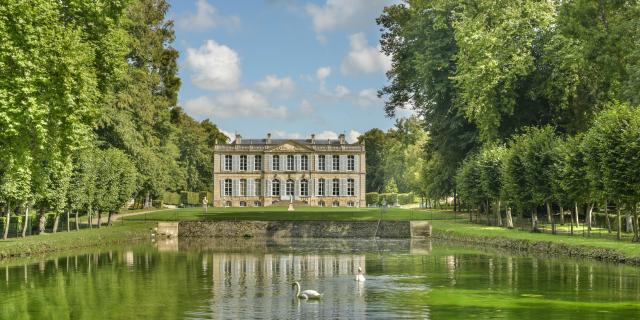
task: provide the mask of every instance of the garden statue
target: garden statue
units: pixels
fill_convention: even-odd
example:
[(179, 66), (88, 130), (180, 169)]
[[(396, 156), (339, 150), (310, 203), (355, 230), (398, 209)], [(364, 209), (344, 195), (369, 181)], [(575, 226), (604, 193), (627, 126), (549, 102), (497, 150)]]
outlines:
[(207, 213), (208, 207), (208, 201), (206, 196), (205, 196), (202, 201), (202, 203), (205, 213)]

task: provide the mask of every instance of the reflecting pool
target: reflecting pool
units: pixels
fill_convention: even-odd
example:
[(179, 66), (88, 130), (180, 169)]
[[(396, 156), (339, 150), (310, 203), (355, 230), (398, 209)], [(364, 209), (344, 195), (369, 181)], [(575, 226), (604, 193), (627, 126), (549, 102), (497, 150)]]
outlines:
[[(369, 240), (283, 239), (278, 241), (255, 239), (226, 239), (178, 240), (174, 239), (155, 243), (138, 243), (106, 249), (94, 249), (74, 255), (7, 261), (0, 265), (0, 319), (272, 319), (310, 318), (387, 319), (391, 318), (430, 319), (539, 319), (544, 316), (559, 319), (640, 319), (640, 269), (628, 266), (562, 258), (539, 257), (471, 247), (458, 244), (425, 240)], [(325, 294), (321, 301), (298, 300), (292, 287), (293, 281), (299, 281), (303, 289), (313, 289)], [(355, 282), (355, 272), (359, 266), (365, 271), (366, 282)]]

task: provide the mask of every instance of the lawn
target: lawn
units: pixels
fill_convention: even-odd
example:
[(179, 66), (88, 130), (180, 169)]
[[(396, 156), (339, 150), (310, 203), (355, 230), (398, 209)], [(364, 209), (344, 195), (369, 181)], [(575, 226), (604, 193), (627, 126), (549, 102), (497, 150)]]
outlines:
[(380, 219), (387, 220), (418, 220), (441, 219), (464, 219), (462, 214), (455, 215), (449, 211), (391, 208), (384, 209), (374, 208), (349, 208), (331, 207), (327, 208), (313, 207), (300, 207), (292, 212), (287, 211), (287, 207), (248, 207), (246, 208), (209, 208), (206, 214), (202, 208), (190, 208), (167, 210), (132, 216), (123, 218), (126, 220), (145, 221), (212, 220), (324, 220), (347, 221), (372, 221)]

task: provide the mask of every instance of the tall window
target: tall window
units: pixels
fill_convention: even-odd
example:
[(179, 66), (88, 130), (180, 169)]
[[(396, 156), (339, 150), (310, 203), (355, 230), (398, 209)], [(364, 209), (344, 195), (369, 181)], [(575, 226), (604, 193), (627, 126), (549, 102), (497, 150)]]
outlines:
[(317, 194), (318, 192), (318, 196), (325, 196), (325, 180), (326, 179), (322, 178), (320, 179), (319, 180)]
[(262, 194), (261, 181), (260, 179), (256, 179), (254, 180), (255, 196), (261, 196)]
[(332, 170), (335, 171), (339, 171), (340, 169), (340, 162), (339, 155), (333, 155), (332, 158)]
[(335, 196), (339, 196), (340, 184), (340, 183), (339, 179), (335, 178), (337, 179), (333, 179), (332, 186), (332, 195)]
[(302, 179), (300, 183), (300, 195), (303, 196), (308, 196), (309, 194), (309, 187), (308, 180), (304, 179)]
[(275, 171), (279, 171), (280, 169), (280, 156), (278, 155), (274, 155), (272, 158), (272, 170)]
[(280, 181), (276, 179), (275, 178), (272, 182), (272, 196), (280, 196)]
[(309, 166), (308, 156), (306, 155), (302, 155), (301, 158), (301, 170), (303, 171), (307, 171)]
[(224, 195), (227, 196), (231, 196), (232, 194), (232, 180), (230, 179), (225, 179), (224, 184)]
[(262, 169), (262, 156), (260, 155), (255, 155), (254, 158), (254, 170), (257, 171), (261, 171)]
[(245, 179), (241, 179), (240, 181), (240, 185), (239, 196), (246, 196), (247, 194), (247, 180)]
[(247, 171), (248, 164), (247, 155), (241, 155), (240, 158), (240, 171)]
[(319, 155), (318, 158), (318, 170), (321, 171), (325, 171), (326, 169), (326, 156), (324, 155)]
[(347, 158), (347, 170), (350, 171), (354, 171), (355, 169), (355, 156), (353, 155), (349, 155)]
[(295, 170), (294, 169), (294, 156), (292, 155), (287, 155), (286, 160), (287, 158), (286, 169), (286, 170), (291, 171)]
[(231, 171), (232, 169), (232, 155), (225, 155), (224, 158), (224, 170), (227, 171)]
[(355, 183), (354, 179), (348, 179), (347, 182), (347, 195), (350, 196), (354, 196), (355, 194)]
[(289, 178), (286, 182), (286, 195), (288, 196), (292, 196), (294, 193), (294, 181), (290, 179)]

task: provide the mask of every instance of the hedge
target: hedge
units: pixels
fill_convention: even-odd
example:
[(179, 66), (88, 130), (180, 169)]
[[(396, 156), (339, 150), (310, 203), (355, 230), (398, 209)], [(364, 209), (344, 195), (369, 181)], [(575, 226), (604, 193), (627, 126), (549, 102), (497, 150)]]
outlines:
[(402, 194), (398, 194), (398, 204), (401, 205), (405, 205), (415, 203), (415, 197), (413, 193), (406, 193)]
[(174, 205), (179, 205), (181, 202), (181, 195), (177, 193), (173, 192), (165, 191), (162, 196), (162, 200), (163, 204)]
[(391, 206), (396, 205), (394, 204), (398, 203), (398, 194), (396, 193), (384, 193), (380, 194), (380, 201), (381, 205), (384, 199), (386, 201), (386, 205)]
[(181, 197), (181, 203), (185, 205), (190, 205), (194, 206), (195, 205), (199, 205), (200, 203), (199, 193), (197, 192), (190, 192), (184, 191), (180, 193)]
[(202, 204), (202, 201), (205, 196), (207, 197), (207, 200), (209, 204), (212, 204), (213, 198), (213, 193), (211, 192), (205, 191), (201, 191), (199, 194), (199, 203)]
[(378, 205), (379, 201), (379, 193), (375, 192), (365, 193), (366, 204), (369, 205)]

